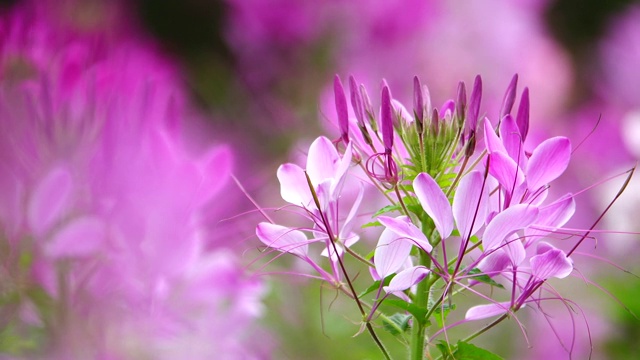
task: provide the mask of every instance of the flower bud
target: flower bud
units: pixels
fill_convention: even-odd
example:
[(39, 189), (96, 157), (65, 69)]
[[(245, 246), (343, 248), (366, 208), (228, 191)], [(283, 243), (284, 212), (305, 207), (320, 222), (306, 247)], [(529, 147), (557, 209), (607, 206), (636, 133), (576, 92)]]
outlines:
[(477, 125), (482, 94), (482, 82), (481, 78), (478, 74), (475, 78), (473, 89), (470, 97), (469, 110), (467, 125), (467, 129), (476, 129)]
[(343, 86), (340, 77), (337, 75), (335, 75), (334, 80), (334, 85), (335, 105), (338, 118), (338, 122), (341, 134), (341, 138), (347, 145), (349, 141), (349, 137), (348, 133), (349, 129), (348, 112), (347, 104)]
[(516, 73), (512, 78), (512, 79), (508, 87), (504, 96), (501, 108), (500, 115), (500, 121), (505, 116), (510, 114), (514, 104), (516, 94), (518, 77)]
[(528, 133), (529, 125), (529, 115), (530, 109), (529, 92), (528, 88), (525, 88), (521, 96), (520, 102), (516, 119), (516, 123), (519, 129), (522, 138), (522, 142), (524, 142)]
[(393, 109), (391, 103), (391, 98), (390, 91), (388, 86), (384, 86), (382, 90), (381, 109), (381, 122), (383, 142), (386, 152), (390, 152), (393, 146)]
[(456, 104), (455, 102), (456, 107), (455, 110), (457, 119), (462, 123), (464, 121), (466, 108), (467, 104), (467, 100), (466, 87), (464, 82), (460, 81), (458, 85), (457, 91)]

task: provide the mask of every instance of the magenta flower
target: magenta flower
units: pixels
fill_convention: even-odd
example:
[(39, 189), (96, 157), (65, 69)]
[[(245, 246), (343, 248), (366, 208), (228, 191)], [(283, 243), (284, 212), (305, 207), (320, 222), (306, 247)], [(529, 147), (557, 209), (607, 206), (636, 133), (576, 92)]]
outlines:
[[(529, 129), (529, 96), (526, 87), (513, 117), (518, 77), (514, 76), (503, 97), (497, 133), (488, 117), (484, 117), (483, 133), (478, 134), (477, 129), (482, 111), (483, 84), (480, 77), (476, 77), (467, 107), (466, 85), (459, 82), (455, 100), (448, 100), (438, 108), (432, 107), (428, 90), (414, 77), (413, 115), (393, 96), (386, 81), (382, 81), (379, 111), (375, 110), (363, 86), (350, 77), (352, 117), (347, 119), (346, 96), (338, 76), (334, 81), (337, 121), (340, 137), (333, 143), (323, 136), (311, 143), (305, 170), (295, 164), (284, 164), (278, 170), (282, 197), (312, 223), (312, 227), (289, 227), (268, 223), (259, 224), (255, 233), (266, 246), (281, 253), (289, 253), (309, 263), (319, 275), (315, 277), (327, 282), (356, 303), (362, 322), (357, 334), (367, 330), (385, 358), (391, 358), (372, 324), (379, 319), (384, 328), (409, 345), (413, 359), (424, 359), (433, 340), (444, 334), (438, 349), (447, 358), (462, 355), (468, 340), (453, 341), (448, 329), (463, 323), (498, 317), (465, 339), (472, 339), (529, 305), (544, 315), (544, 305), (550, 300), (571, 301), (562, 298), (546, 281), (552, 278), (562, 279), (574, 273), (572, 256), (589, 233), (580, 236), (569, 253), (556, 246), (553, 234), (560, 233), (571, 242), (573, 230), (563, 228), (576, 211), (576, 204), (572, 192), (548, 202), (550, 184), (566, 170), (571, 156), (571, 143), (566, 137), (554, 137), (543, 141), (531, 150), (525, 142)], [(460, 293), (476, 295), (481, 301), (469, 307), (463, 320), (449, 324), (446, 316), (455, 309), (455, 300)], [(361, 184), (358, 197), (345, 218), (339, 215), (347, 193), (342, 186), (351, 179)], [(378, 227), (382, 230), (374, 246), (368, 243), (362, 230), (353, 226), (356, 217), (374, 217), (365, 227)], [(308, 251), (316, 243), (323, 246), (323, 254), (331, 258), (332, 273), (326, 272)], [(357, 265), (367, 266), (373, 281), (361, 291), (356, 289), (354, 273)], [(375, 206), (360, 203), (363, 191), (378, 190), (381, 196)], [(390, 315), (383, 304), (402, 311)], [(353, 238), (363, 239), (358, 246), (351, 247)], [(358, 252), (359, 247), (365, 247), (364, 255)], [(485, 149), (475, 149), (478, 142)]]
[[(5, 321), (20, 334), (42, 333), (43, 340), (26, 349), (11, 349), (16, 357), (79, 358), (131, 358), (136, 357), (206, 359), (224, 352), (233, 358), (253, 358), (256, 349), (248, 347), (252, 324), (261, 312), (262, 283), (247, 277), (238, 259), (230, 250), (210, 245), (212, 236), (206, 232), (205, 214), (230, 178), (233, 159), (229, 146), (216, 145), (197, 155), (186, 150), (178, 128), (190, 110), (173, 69), (146, 44), (133, 42), (121, 48), (106, 47), (99, 57), (91, 49), (101, 43), (59, 32), (37, 8), (26, 6), (2, 17), (4, 39), (2, 56), (3, 76), (0, 85), (0, 168), (4, 174), (0, 184), (0, 240), (9, 252), (0, 261), (10, 272), (2, 279), (19, 285), (11, 290), (16, 311)], [(17, 74), (14, 61), (30, 71)], [(40, 36), (51, 39), (38, 44)], [(29, 259), (18, 266), (16, 259)]]

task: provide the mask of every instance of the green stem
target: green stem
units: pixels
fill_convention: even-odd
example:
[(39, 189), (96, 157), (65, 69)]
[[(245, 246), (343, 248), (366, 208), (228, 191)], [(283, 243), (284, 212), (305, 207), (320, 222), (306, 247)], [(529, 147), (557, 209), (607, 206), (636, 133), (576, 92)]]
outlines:
[[(413, 321), (410, 348), (411, 360), (423, 360), (425, 352), (425, 341), (426, 319), (419, 319), (414, 317)], [(432, 283), (426, 279), (418, 283), (416, 295), (413, 303), (420, 308), (427, 308), (428, 304), (430, 288)], [(431, 257), (420, 249), (419, 260), (420, 264), (428, 268), (431, 268)]]

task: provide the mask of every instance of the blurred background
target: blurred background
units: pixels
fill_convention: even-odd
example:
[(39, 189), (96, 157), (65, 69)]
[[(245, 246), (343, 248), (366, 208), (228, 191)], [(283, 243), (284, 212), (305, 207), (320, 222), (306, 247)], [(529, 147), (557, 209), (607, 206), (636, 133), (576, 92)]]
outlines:
[[(336, 134), (328, 118), (334, 118), (331, 84), (336, 72), (345, 80), (350, 73), (370, 89), (376, 89), (384, 77), (398, 99), (410, 105), (413, 75), (419, 75), (437, 105), (454, 96), (458, 80), (470, 84), (476, 74), (482, 75), (485, 86), (483, 109), (490, 118), (497, 116), (505, 89), (514, 73), (519, 74), (519, 91), (528, 86), (532, 97), (530, 145), (550, 136), (563, 135), (571, 138), (574, 150), (571, 166), (557, 186), (556, 192), (587, 190), (578, 196), (578, 212), (568, 227), (589, 228), (617, 193), (623, 179), (603, 180), (632, 168), (640, 157), (640, 2), (631, 0), (434, 0), (338, 0), (316, 1), (286, 0), (136, 0), (126, 1), (66, 0), (48, 4), (75, 31), (96, 32), (113, 39), (113, 47), (132, 36), (142, 38), (173, 65), (177, 78), (199, 120), (185, 124), (185, 137), (194, 149), (212, 142), (228, 144), (236, 155), (234, 173), (246, 189), (262, 206), (282, 206), (275, 170), (280, 163), (297, 159), (304, 144), (324, 133)], [(639, 274), (640, 239), (634, 234), (595, 233), (596, 239), (584, 242), (583, 253), (575, 256), (577, 273), (599, 286), (578, 277), (558, 285), (558, 291), (577, 301), (580, 308), (568, 312), (560, 303), (553, 324), (537, 322), (535, 317), (522, 316), (528, 328), (529, 347), (514, 322), (480, 338), (482, 345), (512, 359), (565, 359), (573, 341), (573, 359), (587, 358), (592, 350), (594, 359), (640, 359), (640, 323), (633, 313), (640, 314), (640, 279), (622, 270)], [(265, 284), (263, 317), (256, 321), (269, 335), (269, 357), (276, 359), (375, 359), (378, 355), (367, 336), (352, 337), (359, 328), (350, 317), (350, 304), (331, 304), (334, 294), (317, 283), (277, 276), (260, 277)], [(260, 218), (252, 212), (252, 205), (235, 186), (229, 186), (227, 195), (237, 203), (236, 214), (219, 215), (216, 221), (223, 221), (221, 232), (251, 272), (257, 267), (250, 263), (261, 256), (252, 228)], [(633, 180), (620, 200), (604, 218), (598, 228), (640, 233), (640, 180)], [(5, 15), (25, 5), (27, 1), (1, 0), (0, 11)], [(10, 81), (10, 70), (0, 67), (0, 81)], [(579, 313), (583, 310), (589, 321), (587, 326)]]

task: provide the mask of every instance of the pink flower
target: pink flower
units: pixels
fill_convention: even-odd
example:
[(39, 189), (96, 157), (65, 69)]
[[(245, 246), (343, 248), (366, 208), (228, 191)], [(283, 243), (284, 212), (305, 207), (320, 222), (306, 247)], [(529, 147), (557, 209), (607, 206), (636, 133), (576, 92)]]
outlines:
[[(92, 52), (93, 40), (60, 33), (38, 11), (20, 8), (1, 19), (11, 41), (3, 43), (2, 61), (4, 73), (0, 85), (0, 204), (0, 234), (11, 256), (2, 258), (3, 265), (13, 269), (7, 281), (16, 281), (27, 293), (16, 306), (20, 309), (8, 321), (17, 328), (32, 328), (46, 335), (35, 351), (53, 358), (130, 358), (135, 357), (208, 359), (223, 352), (233, 358), (252, 358), (255, 349), (248, 347), (251, 324), (261, 311), (262, 284), (246, 276), (238, 259), (229, 249), (210, 247), (211, 234), (205, 233), (206, 208), (222, 195), (221, 191), (229, 179), (233, 160), (229, 146), (213, 146), (200, 154), (189, 153), (183, 144), (180, 125), (190, 110), (171, 66), (144, 43), (131, 42), (121, 48), (105, 47), (98, 57)], [(10, 62), (17, 59), (30, 71), (17, 78)], [(16, 258), (30, 259), (17, 268)], [(43, 36), (46, 40), (33, 46)]]

